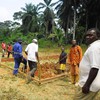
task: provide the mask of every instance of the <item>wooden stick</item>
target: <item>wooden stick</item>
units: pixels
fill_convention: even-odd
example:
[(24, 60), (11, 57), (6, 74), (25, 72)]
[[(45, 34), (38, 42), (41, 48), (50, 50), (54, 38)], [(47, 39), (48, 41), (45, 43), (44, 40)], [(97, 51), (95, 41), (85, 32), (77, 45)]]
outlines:
[(41, 65), (39, 63), (38, 66), (39, 72), (38, 70), (39, 74), (39, 82), (41, 79)]
[[(40, 72), (40, 77), (39, 80), (38, 79), (32, 78), (32, 80), (33, 80), (38, 83), (39, 85), (44, 83), (47, 83), (55, 80), (59, 78), (61, 78), (67, 76), (67, 74), (65, 73), (64, 74), (61, 74), (53, 77), (47, 78), (46, 79), (41, 79), (41, 72)], [(14, 70), (14, 68), (11, 68), (10, 66), (8, 66), (2, 63), (0, 63), (1, 64), (1, 66), (3, 66), (12, 70)], [(21, 74), (26, 77), (28, 75), (20, 71), (19, 72)], [(41, 70), (40, 70), (41, 71)]]
[(56, 75), (56, 76), (44, 79), (41, 79), (41, 82), (43, 82), (55, 79), (62, 77), (68, 76), (67, 75), (65, 72), (64, 74)]

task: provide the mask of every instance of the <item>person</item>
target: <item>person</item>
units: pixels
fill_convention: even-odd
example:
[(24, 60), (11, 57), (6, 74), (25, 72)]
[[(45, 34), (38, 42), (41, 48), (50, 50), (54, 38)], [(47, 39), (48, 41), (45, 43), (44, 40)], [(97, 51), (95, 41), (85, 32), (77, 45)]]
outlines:
[(11, 53), (12, 55), (12, 48), (11, 44), (8, 44), (7, 49), (8, 55), (8, 59)]
[(70, 66), (71, 80), (72, 84), (77, 84), (79, 79), (79, 64), (82, 58), (82, 50), (80, 46), (78, 44), (77, 46), (76, 40), (72, 40), (72, 47), (70, 48), (69, 57)]
[(60, 69), (62, 73), (63, 72), (64, 73), (66, 68), (66, 64), (67, 54), (64, 49), (63, 47), (62, 50), (62, 51), (59, 58)]
[(24, 70), (28, 69), (27, 68), (27, 60), (23, 57), (22, 52), (22, 47), (21, 43), (22, 45), (22, 40), (21, 39), (17, 39), (19, 40), (14, 44), (13, 49), (13, 54), (15, 65), (14, 66), (13, 75), (17, 76), (18, 71), (21, 61), (24, 65)]
[(38, 51), (38, 44), (37, 39), (33, 39), (32, 42), (33, 43), (28, 44), (28, 45), (25, 50), (25, 52), (27, 56), (29, 66), (30, 70), (27, 77), (27, 82), (30, 82), (32, 78), (33, 76), (34, 78), (34, 74), (37, 69), (37, 62), (39, 62)]
[(3, 41), (1, 45), (2, 47), (2, 57), (6, 56), (5, 55), (6, 47), (6, 43), (4, 42)]
[(100, 98), (96, 99), (97, 94), (100, 89), (100, 32), (99, 30), (95, 28), (92, 28), (88, 30), (86, 34), (86, 43), (89, 45), (80, 63), (79, 70), (80, 70), (80, 74), (79, 85), (78, 90), (76, 92), (76, 96), (75, 94), (74, 100), (100, 100)]

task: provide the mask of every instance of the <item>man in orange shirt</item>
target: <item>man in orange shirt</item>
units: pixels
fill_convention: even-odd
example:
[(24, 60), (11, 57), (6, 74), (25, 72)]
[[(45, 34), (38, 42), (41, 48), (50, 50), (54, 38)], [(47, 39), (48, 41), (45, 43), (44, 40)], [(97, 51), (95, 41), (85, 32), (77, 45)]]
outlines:
[(70, 48), (69, 57), (69, 62), (71, 66), (70, 69), (71, 74), (71, 78), (72, 84), (76, 84), (78, 82), (79, 78), (79, 64), (82, 58), (82, 50), (80, 46), (78, 44), (77, 46), (76, 40), (72, 40), (72, 47)]
[(8, 55), (8, 59), (9, 57), (12, 52), (12, 48), (11, 44), (8, 44), (7, 49)]

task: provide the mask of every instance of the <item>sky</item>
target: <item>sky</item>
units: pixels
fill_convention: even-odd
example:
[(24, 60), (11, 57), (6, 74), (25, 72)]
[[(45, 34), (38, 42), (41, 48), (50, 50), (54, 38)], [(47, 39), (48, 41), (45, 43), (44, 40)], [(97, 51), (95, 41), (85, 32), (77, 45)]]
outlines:
[[(21, 11), (21, 7), (25, 7), (25, 3), (29, 4), (30, 3), (31, 3), (35, 5), (40, 4), (38, 3), (43, 2), (43, 0), (1, 0), (0, 3), (0, 22), (3, 22), (7, 20), (12, 20), (13, 22), (13, 14), (16, 12)], [(52, 0), (52, 2), (55, 2), (59, 0), (57, 0)]]

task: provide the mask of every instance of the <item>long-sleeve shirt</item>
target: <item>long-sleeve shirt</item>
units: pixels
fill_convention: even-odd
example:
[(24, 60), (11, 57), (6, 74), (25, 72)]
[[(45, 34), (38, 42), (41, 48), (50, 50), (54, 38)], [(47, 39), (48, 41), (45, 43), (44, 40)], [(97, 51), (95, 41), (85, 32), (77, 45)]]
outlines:
[(77, 46), (72, 47), (74, 46), (71, 47), (69, 55), (69, 60), (70, 64), (75, 64), (73, 65), (78, 64), (79, 64), (82, 58), (82, 50), (80, 46), (76, 45)]
[(20, 44), (17, 42), (16, 42), (13, 47), (13, 54), (14, 58), (17, 58), (22, 57), (22, 48), (21, 44)]

